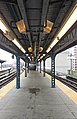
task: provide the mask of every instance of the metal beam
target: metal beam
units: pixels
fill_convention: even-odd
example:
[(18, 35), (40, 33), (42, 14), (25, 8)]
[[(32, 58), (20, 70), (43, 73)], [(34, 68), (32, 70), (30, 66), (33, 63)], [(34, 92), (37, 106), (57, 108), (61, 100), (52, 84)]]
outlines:
[(63, 2), (62, 0), (55, 0), (57, 1), (53, 1), (49, 2), (49, 6), (50, 5)]
[[(25, 11), (24, 1), (22, 0), (17, 0), (19, 8), (21, 12), (23, 18), (26, 24), (27, 30), (29, 30), (29, 26), (27, 18), (26, 9)], [(28, 33), (29, 41), (32, 48), (32, 46), (31, 35), (29, 31)]]
[(0, 3), (4, 4), (8, 4), (17, 5), (17, 4), (16, 0), (10, 1), (12, 0), (0, 0)]
[(55, 46), (53, 49), (53, 51), (56, 55), (57, 54), (69, 48), (75, 46), (73, 45), (77, 45), (77, 21), (72, 27), (62, 38)]
[[(43, 26), (45, 21), (46, 20), (48, 19), (46, 19), (47, 15), (49, 3), (49, 0), (43, 0), (42, 15), (41, 16), (41, 26)], [(40, 47), (42, 35), (42, 33), (40, 33), (39, 38), (39, 45), (38, 50)], [(43, 30), (43, 28), (39, 28), (42, 30)]]
[[(56, 1), (52, 1), (51, 3), (55, 3), (58, 2), (58, 1), (61, 2), (60, 7), (59, 7), (59, 11), (56, 16), (57, 16), (53, 26), (53, 29), (54, 29), (54, 25), (55, 25), (55, 23), (57, 22), (58, 19), (60, 14), (61, 14), (62, 6), (64, 6), (66, 0), (56, 0)], [(47, 37), (47, 43), (49, 41), (50, 38), (53, 40), (54, 37), (54, 38), (61, 26), (62, 23), (63, 21), (63, 19), (62, 19), (62, 22), (59, 24), (58, 29), (55, 31), (55, 35), (53, 36), (51, 35), (52, 34), (52, 32), (49, 34), (49, 36)], [(47, 44), (44, 46), (44, 49), (47, 49)], [(48, 44), (49, 45), (52, 44), (49, 42), (50, 44)], [(51, 36), (53, 37), (51, 38)], [(62, 2), (61, 1), (62, 1)], [(66, 15), (66, 14), (65, 15)]]
[(18, 48), (9, 40), (4, 36), (1, 34), (0, 35), (0, 47), (5, 50), (16, 55), (17, 53), (18, 55)]

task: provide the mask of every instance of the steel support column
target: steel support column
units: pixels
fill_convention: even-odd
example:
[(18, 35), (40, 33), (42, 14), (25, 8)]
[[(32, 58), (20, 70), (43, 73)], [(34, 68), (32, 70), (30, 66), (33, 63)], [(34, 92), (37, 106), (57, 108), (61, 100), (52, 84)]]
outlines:
[(51, 87), (54, 88), (55, 88), (55, 57), (54, 53), (51, 57)]
[(41, 72), (41, 60), (40, 62), (40, 74)]
[(25, 62), (25, 77), (27, 77), (26, 65), (26, 59)]
[(43, 75), (45, 78), (45, 60), (43, 60)]
[(29, 72), (29, 60), (28, 62), (28, 74)]
[(17, 72), (16, 77), (16, 88), (19, 89), (20, 87), (20, 57), (18, 55), (16, 58), (16, 68)]
[(37, 72), (38, 70), (38, 62), (36, 63), (37, 65)]

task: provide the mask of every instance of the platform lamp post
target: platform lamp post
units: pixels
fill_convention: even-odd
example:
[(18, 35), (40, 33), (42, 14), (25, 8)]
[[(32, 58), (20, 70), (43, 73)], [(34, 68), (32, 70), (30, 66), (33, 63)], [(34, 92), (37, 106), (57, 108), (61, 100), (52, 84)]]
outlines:
[(51, 57), (51, 88), (55, 88), (55, 54), (52, 54)]

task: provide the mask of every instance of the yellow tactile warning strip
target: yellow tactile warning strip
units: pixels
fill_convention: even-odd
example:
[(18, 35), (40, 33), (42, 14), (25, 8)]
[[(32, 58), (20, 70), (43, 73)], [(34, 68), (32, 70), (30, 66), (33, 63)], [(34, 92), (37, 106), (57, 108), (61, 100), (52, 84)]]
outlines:
[[(16, 80), (15, 81), (16, 77), (14, 80), (1, 89), (0, 90), (0, 99), (4, 98), (2, 97), (4, 96), (15, 86)], [(20, 77), (22, 80), (22, 78), (24, 74), (24, 72), (23, 72)]]
[[(77, 103), (77, 93), (71, 89), (67, 86), (60, 82), (61, 81), (56, 80), (56, 85), (69, 97), (76, 105)], [(46, 73), (46, 77), (49, 79), (51, 79), (51, 76), (47, 74)]]

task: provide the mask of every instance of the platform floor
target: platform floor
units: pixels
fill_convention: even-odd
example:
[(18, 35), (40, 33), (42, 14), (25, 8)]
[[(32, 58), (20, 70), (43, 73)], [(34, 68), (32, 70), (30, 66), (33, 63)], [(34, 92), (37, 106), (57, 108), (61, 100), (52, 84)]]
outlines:
[(1, 97), (0, 104), (0, 119), (77, 119), (77, 105), (65, 94), (64, 94), (62, 90), (56, 86), (56, 88), (50, 88), (50, 80), (49, 80), (45, 77), (41, 76), (43, 75), (36, 71), (31, 71), (28, 75), (27, 79), (25, 76), (21, 81), (21, 87), (20, 89), (16, 89), (15, 87), (10, 90), (2, 99)]

